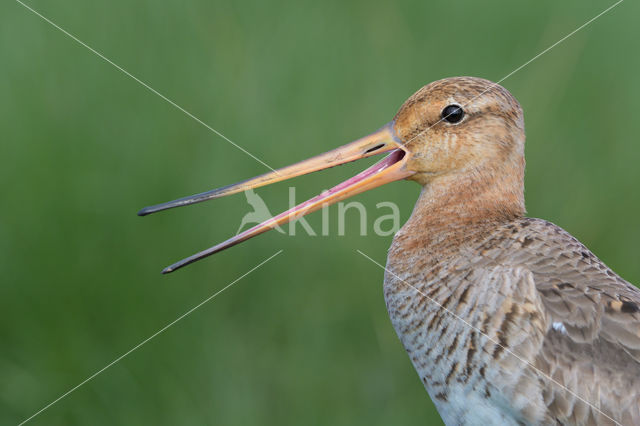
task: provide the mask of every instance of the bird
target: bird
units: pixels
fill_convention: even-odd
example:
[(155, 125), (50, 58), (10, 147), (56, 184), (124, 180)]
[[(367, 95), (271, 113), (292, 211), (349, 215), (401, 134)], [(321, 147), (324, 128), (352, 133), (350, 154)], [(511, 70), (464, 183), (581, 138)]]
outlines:
[(450, 77), (425, 85), (405, 101), (391, 122), (371, 134), (334, 150), (243, 182), (142, 209), (139, 216), (225, 196), (382, 153), (389, 153), (382, 160), (350, 179), (297, 206), (212, 247), (165, 268), (168, 273), (337, 201), (394, 181), (405, 180), (417, 182), (422, 188), (410, 218), (393, 237), (384, 274), (383, 293), (391, 323), (445, 425), (503, 424), (508, 425), (560, 424), (565, 425), (640, 425), (640, 291), (609, 268), (578, 240), (554, 223), (526, 216), (524, 197), (524, 112), (516, 99), (501, 85), (476, 77)]

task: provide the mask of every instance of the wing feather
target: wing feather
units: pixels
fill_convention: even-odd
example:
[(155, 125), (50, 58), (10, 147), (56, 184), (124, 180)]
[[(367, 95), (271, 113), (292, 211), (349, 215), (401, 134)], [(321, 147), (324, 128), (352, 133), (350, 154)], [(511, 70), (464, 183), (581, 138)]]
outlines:
[(545, 384), (543, 397), (554, 420), (562, 424), (604, 424), (613, 423), (592, 406), (625, 424), (640, 424), (640, 291), (617, 275), (578, 241), (564, 230), (548, 222), (536, 219), (523, 219), (520, 228), (511, 236), (510, 241), (493, 260), (505, 268), (527, 268), (533, 275), (540, 302), (540, 309), (546, 321), (543, 343), (530, 357), (536, 366), (566, 387), (574, 391), (591, 404), (586, 403), (562, 387), (553, 385), (544, 377), (538, 378)]

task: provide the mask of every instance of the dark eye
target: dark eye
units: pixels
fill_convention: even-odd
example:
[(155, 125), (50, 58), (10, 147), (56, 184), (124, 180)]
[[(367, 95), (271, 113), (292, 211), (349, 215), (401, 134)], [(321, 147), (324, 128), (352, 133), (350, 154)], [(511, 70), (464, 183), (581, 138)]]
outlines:
[(464, 115), (464, 111), (460, 106), (456, 105), (448, 105), (442, 110), (441, 117), (444, 120), (450, 123), (454, 123), (454, 124), (459, 122), (463, 119)]

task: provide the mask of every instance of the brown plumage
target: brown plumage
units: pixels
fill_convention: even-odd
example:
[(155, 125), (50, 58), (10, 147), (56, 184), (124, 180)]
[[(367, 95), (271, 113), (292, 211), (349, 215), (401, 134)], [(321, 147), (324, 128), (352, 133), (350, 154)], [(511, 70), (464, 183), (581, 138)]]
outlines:
[[(418, 172), (412, 178), (425, 186), (410, 219), (396, 235), (389, 253), (384, 291), (393, 325), (446, 424), (500, 423), (505, 424), (640, 424), (640, 291), (618, 276), (572, 236), (552, 223), (524, 217), (523, 177), (524, 167), (524, 131), (522, 111), (513, 97), (503, 88), (477, 78), (455, 78), (435, 82), (421, 89), (404, 104), (396, 118), (396, 131), (412, 153)], [(440, 110), (450, 103), (462, 105), (468, 115), (455, 126), (440, 120)]]
[(389, 254), (383, 290), (391, 320), (419, 375), (446, 424), (548, 424), (581, 425), (610, 424), (640, 425), (640, 291), (619, 277), (567, 232), (548, 222), (524, 217), (524, 122), (521, 107), (506, 89), (481, 78), (462, 77), (440, 80), (424, 87), (406, 101), (392, 122), (369, 136), (305, 161), (250, 180), (141, 210), (141, 215), (224, 196), (384, 152), (392, 154), (359, 175), (290, 210), (165, 269), (167, 273), (327, 205), (391, 181), (408, 178), (424, 187), (411, 217), (394, 238)]

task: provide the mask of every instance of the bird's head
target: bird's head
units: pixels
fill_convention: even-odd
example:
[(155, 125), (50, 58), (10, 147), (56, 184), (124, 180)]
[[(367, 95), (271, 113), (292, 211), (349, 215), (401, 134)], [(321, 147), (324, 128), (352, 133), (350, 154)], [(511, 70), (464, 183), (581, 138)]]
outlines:
[(420, 89), (402, 105), (392, 123), (394, 131), (407, 153), (405, 168), (414, 174), (408, 178), (427, 185), (441, 177), (481, 173), (499, 174), (503, 171), (511, 173), (513, 168), (520, 170), (520, 176), (524, 169), (524, 122), (521, 107), (512, 95), (504, 88), (487, 80), (469, 77), (457, 77), (436, 81)]
[(474, 180), (479, 181), (488, 177), (514, 181), (503, 187), (521, 199), (524, 165), (524, 127), (521, 108), (515, 99), (501, 86), (483, 79), (467, 77), (456, 77), (437, 81), (422, 88), (404, 103), (393, 120), (374, 133), (343, 146), (309, 159), (242, 182), (143, 209), (138, 214), (142, 216), (167, 209), (196, 203), (255, 188), (382, 153), (390, 153), (384, 159), (350, 179), (297, 206), (237, 235), (226, 241), (174, 264), (163, 271), (170, 272), (202, 258), (225, 249), (316, 210), (368, 190), (396, 180), (407, 179), (414, 180), (427, 187), (462, 176), (466, 177), (472, 186)]

